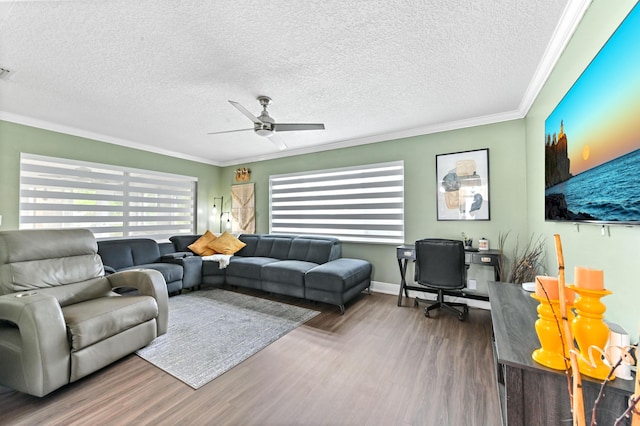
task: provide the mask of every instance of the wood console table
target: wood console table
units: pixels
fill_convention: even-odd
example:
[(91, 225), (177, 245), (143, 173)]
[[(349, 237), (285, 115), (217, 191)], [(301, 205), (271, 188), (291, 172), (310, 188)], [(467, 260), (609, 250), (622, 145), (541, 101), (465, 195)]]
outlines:
[[(531, 354), (540, 345), (533, 325), (537, 319), (537, 302), (517, 284), (489, 282), (489, 294), (494, 336), (494, 351), (503, 425), (515, 426), (522, 425), (547, 425), (554, 426), (571, 423), (571, 416), (567, 380), (564, 372), (549, 369), (533, 361)], [(634, 392), (634, 380), (623, 380), (618, 378), (607, 385), (605, 396), (598, 410), (597, 421), (599, 425), (612, 425), (617, 417), (626, 410), (628, 399)], [(583, 390), (585, 405), (585, 416), (589, 425), (594, 401), (600, 389), (600, 383), (583, 375)], [(623, 424), (629, 425), (629, 421)]]

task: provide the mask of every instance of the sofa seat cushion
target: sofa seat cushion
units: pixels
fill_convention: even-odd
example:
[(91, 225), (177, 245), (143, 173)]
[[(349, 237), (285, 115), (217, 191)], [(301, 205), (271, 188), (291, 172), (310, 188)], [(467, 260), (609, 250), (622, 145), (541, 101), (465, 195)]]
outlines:
[(119, 271), (131, 270), (148, 269), (153, 269), (158, 271), (162, 274), (164, 278), (166, 283), (171, 283), (175, 281), (179, 281), (183, 279), (184, 270), (182, 266), (178, 264), (168, 263), (152, 263), (150, 264), (146, 264), (120, 269)]
[(302, 287), (304, 286), (304, 281), (305, 273), (319, 264), (310, 262), (294, 260), (285, 260), (283, 261), (275, 262), (264, 265), (261, 272), (261, 278), (265, 283), (266, 281), (285, 284), (291, 284)]
[(158, 314), (158, 307), (154, 298), (147, 296), (114, 296), (94, 299), (71, 305), (62, 308), (70, 340), (72, 353), (120, 333), (137, 325), (156, 318)]
[(313, 268), (306, 273), (305, 280), (305, 284), (306, 288), (340, 293), (357, 285), (370, 278), (372, 270), (371, 264), (367, 261), (359, 259), (344, 258), (340, 258)]
[(243, 257), (235, 256), (230, 259), (230, 262), (226, 269), (226, 274), (227, 278), (231, 276), (246, 278), (260, 281), (261, 277), (261, 270), (263, 266), (275, 262), (280, 262), (280, 260), (278, 259), (266, 257)]
[(220, 264), (218, 261), (210, 260), (202, 260), (202, 276), (219, 276), (217, 275), (224, 276), (225, 274), (225, 268), (220, 269)]

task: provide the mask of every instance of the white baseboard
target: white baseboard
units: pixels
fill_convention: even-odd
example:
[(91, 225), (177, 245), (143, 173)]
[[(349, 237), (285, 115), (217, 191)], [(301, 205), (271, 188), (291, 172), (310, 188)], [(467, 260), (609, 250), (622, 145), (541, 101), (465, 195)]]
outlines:
[[(371, 291), (384, 294), (388, 294), (398, 296), (400, 288), (399, 284), (388, 283), (375, 281), (372, 281), (371, 286)], [(464, 302), (470, 307), (480, 308), (481, 309), (490, 310), (490, 302), (485, 301), (455, 297), (445, 296), (445, 300), (452, 302)], [(410, 289), (409, 294), (410, 297), (418, 297), (427, 300), (436, 300), (436, 294), (419, 292), (411, 290)]]

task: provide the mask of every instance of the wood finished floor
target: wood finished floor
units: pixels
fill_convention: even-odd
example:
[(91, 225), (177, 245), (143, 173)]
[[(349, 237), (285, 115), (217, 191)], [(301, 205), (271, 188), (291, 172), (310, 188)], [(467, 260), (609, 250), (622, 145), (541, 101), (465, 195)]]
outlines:
[(491, 320), (489, 311), (472, 308), (465, 323), (445, 312), (436, 312), (429, 319), (406, 298), (403, 307), (396, 307), (397, 297), (375, 293), (370, 295), (364, 294), (348, 305), (345, 315), (340, 315), (335, 307), (321, 304), (312, 305), (286, 298), (271, 298), (323, 311), (319, 315), (200, 389), (195, 390), (138, 357), (131, 355), (77, 382), (62, 388), (43, 398), (36, 398), (0, 387), (0, 424), (31, 425), (284, 425), (500, 425), (500, 418), (491, 345)]

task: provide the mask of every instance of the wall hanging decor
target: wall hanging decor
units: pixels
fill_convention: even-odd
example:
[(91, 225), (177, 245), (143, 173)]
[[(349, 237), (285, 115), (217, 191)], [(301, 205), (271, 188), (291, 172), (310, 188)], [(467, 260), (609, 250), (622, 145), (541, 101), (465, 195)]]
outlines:
[(249, 180), (250, 180), (251, 170), (248, 168), (239, 168), (235, 170), (235, 181), (240, 182), (245, 182)]
[(490, 220), (489, 197), (489, 148), (476, 150), (436, 155), (437, 208), (437, 220)]
[(231, 210), (232, 216), (232, 233), (255, 233), (255, 216), (254, 183), (247, 183), (249, 184), (232, 185), (231, 189), (232, 201), (232, 206)]

